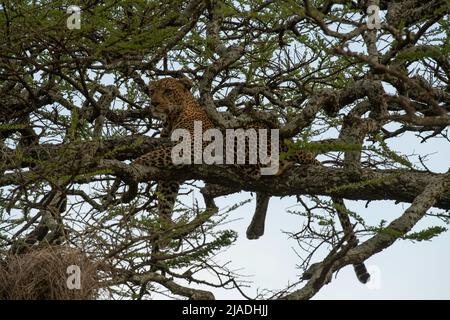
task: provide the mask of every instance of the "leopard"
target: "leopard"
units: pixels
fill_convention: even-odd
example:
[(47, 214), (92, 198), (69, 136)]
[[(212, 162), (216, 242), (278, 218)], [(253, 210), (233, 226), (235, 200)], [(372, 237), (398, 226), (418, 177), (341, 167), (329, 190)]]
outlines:
[[(150, 82), (148, 88), (151, 103), (150, 107), (152, 116), (160, 119), (163, 123), (160, 138), (169, 138), (175, 129), (184, 129), (194, 136), (195, 121), (201, 121), (203, 131), (217, 127), (191, 92), (192, 82), (186, 78), (175, 78), (169, 77)], [(180, 186), (184, 181), (169, 181), (157, 178), (156, 196), (158, 196), (157, 211), (158, 215), (166, 225), (172, 226), (172, 214)], [(304, 166), (320, 166), (321, 162), (317, 160), (313, 152), (305, 150), (296, 150), (289, 152), (292, 139), (285, 139), (281, 141), (279, 152), (286, 155), (280, 159), (278, 171), (274, 176), (279, 176), (297, 164)], [(256, 192), (256, 207), (250, 224), (247, 229), (246, 235), (249, 240), (259, 239), (264, 233), (265, 221), (270, 197), (270, 193)], [(172, 147), (162, 147), (151, 151), (137, 158), (133, 163), (140, 165), (161, 168), (169, 168), (177, 166), (172, 161)], [(245, 149), (246, 155), (246, 164), (240, 166), (244, 175), (257, 179), (260, 178), (260, 164), (255, 165), (247, 163), (249, 155), (248, 141), (246, 141)], [(350, 241), (356, 246), (357, 240), (348, 216), (339, 213), (340, 220), (346, 234), (349, 234)], [(360, 282), (366, 283), (370, 278), (364, 263), (354, 265), (355, 272)], [(246, 124), (244, 129), (273, 129), (274, 127), (265, 122), (256, 120)], [(191, 148), (195, 148), (197, 142), (193, 142)]]
[[(187, 78), (175, 78), (169, 77), (149, 82), (148, 92), (150, 97), (150, 108), (152, 116), (160, 119), (163, 123), (160, 137), (168, 138), (177, 129), (185, 129), (194, 135), (194, 121), (201, 121), (203, 130), (213, 129), (217, 127), (207, 113), (190, 91), (193, 83)], [(170, 226), (172, 222), (171, 217), (179, 190), (182, 181), (169, 181), (156, 178), (156, 193), (158, 197), (157, 210), (159, 217)], [(256, 208), (251, 222), (246, 233), (248, 239), (257, 239), (263, 235), (266, 216), (270, 195), (262, 192), (256, 192)], [(176, 166), (172, 161), (172, 147), (163, 147), (152, 151), (137, 158), (133, 163), (145, 166), (164, 168), (170, 168)], [(281, 160), (276, 176), (281, 175), (296, 164), (307, 165), (320, 165), (314, 154), (303, 150), (299, 150), (292, 155)], [(244, 175), (258, 179), (260, 175), (260, 165), (241, 164)], [(265, 124), (258, 121), (254, 121), (246, 125), (245, 129), (250, 128), (254, 129), (265, 128)], [(280, 151), (287, 150), (287, 144), (281, 143)], [(245, 151), (249, 152), (246, 144)], [(249, 156), (246, 155), (246, 162)]]

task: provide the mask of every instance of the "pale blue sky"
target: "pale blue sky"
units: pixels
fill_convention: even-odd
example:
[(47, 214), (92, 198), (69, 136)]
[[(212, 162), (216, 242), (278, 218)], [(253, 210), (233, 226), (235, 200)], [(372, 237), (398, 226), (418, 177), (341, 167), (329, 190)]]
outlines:
[[(366, 263), (380, 287), (376, 289), (371, 289), (357, 281), (351, 266), (347, 267), (340, 271), (335, 279), (317, 294), (313, 299), (450, 299), (450, 232), (446, 233), (428, 242), (413, 243), (400, 240), (386, 250), (370, 258)], [(232, 260), (230, 268), (239, 269), (238, 273), (248, 275), (246, 280), (253, 281), (252, 287), (243, 289), (250, 296), (255, 296), (257, 289), (283, 289), (288, 282), (294, 282), (298, 280), (300, 272), (295, 266), (301, 262), (293, 250), (299, 250), (296, 242), (288, 239), (282, 231), (294, 231), (299, 229), (303, 222), (302, 218), (288, 214), (285, 210), (296, 203), (294, 198), (272, 198), (266, 223), (265, 235), (261, 239), (251, 241), (246, 239), (245, 231), (251, 219), (254, 208), (254, 201), (231, 213), (229, 219), (233, 221), (223, 227), (235, 230), (240, 234), (235, 245), (217, 257), (222, 261)], [(424, 144), (420, 144), (417, 139), (410, 134), (388, 142), (391, 148), (404, 154), (418, 153), (422, 155), (434, 153), (427, 164), (430, 169), (439, 172), (445, 172), (450, 165), (450, 150), (449, 143), (441, 140), (433, 139)], [(372, 202), (367, 209), (363, 201), (346, 201), (347, 206), (372, 224), (376, 224), (382, 219), (391, 220), (399, 216), (409, 205), (403, 203), (396, 205), (389, 201)], [(217, 203), (221, 209), (250, 197), (249, 192), (218, 199)], [(218, 299), (237, 299), (242, 297), (235, 291), (218, 290), (212, 290)], [(427, 218), (419, 223), (419, 229), (438, 223), (435, 219)], [(350, 48), (358, 52), (358, 44), (351, 44)], [(104, 77), (103, 83), (107, 85), (111, 77)], [(185, 203), (192, 201), (191, 194)], [(197, 191), (197, 199), (201, 199)]]
[[(313, 299), (450, 299), (450, 234), (447, 232), (430, 241), (413, 243), (405, 240), (399, 240), (389, 248), (366, 261), (366, 265), (372, 272), (377, 289), (372, 289), (358, 282), (351, 266), (342, 269), (330, 284), (326, 285)], [(219, 256), (222, 261), (231, 260), (233, 268), (240, 268), (239, 273), (251, 276), (245, 279), (255, 282), (253, 286), (244, 291), (250, 296), (255, 296), (257, 288), (280, 289), (289, 282), (297, 281), (300, 271), (294, 267), (300, 262), (292, 248), (299, 249), (295, 241), (289, 240), (282, 231), (294, 231), (302, 225), (302, 218), (288, 214), (285, 210), (296, 202), (293, 198), (271, 198), (267, 220), (265, 234), (260, 240), (246, 240), (245, 232), (254, 210), (254, 201), (231, 213), (230, 220), (234, 220), (224, 227), (239, 231), (239, 238), (234, 246)], [(389, 143), (392, 148), (405, 154), (418, 153), (422, 155), (434, 152), (427, 164), (430, 169), (437, 172), (445, 172), (450, 164), (450, 149), (445, 141), (433, 139), (424, 144), (417, 143), (417, 139), (411, 136), (405, 136)], [(359, 214), (372, 224), (376, 224), (382, 219), (389, 221), (399, 216), (410, 204), (405, 203), (395, 204), (391, 201), (372, 202), (366, 210), (364, 201), (346, 201), (348, 207)], [(221, 209), (251, 196), (249, 192), (218, 199), (217, 203)], [(216, 297), (220, 299), (235, 299), (240, 297), (236, 291), (215, 290)], [(444, 225), (433, 218), (427, 217), (420, 221), (414, 230), (419, 230), (435, 224)]]
[[(313, 299), (450, 299), (450, 252), (449, 248), (450, 234), (447, 232), (431, 241), (415, 243), (408, 241), (400, 240), (386, 250), (370, 258), (366, 263), (379, 288), (371, 289), (357, 281), (351, 266), (344, 268), (331, 283), (326, 285)], [(253, 287), (244, 289), (249, 296), (255, 296), (257, 289), (283, 289), (288, 282), (297, 282), (300, 272), (294, 267), (301, 262), (292, 249), (299, 250), (296, 242), (288, 239), (282, 231), (294, 231), (299, 229), (303, 223), (302, 218), (288, 214), (285, 210), (296, 203), (293, 197), (281, 199), (272, 198), (266, 223), (265, 235), (261, 239), (251, 241), (246, 239), (245, 232), (254, 211), (254, 201), (232, 212), (229, 219), (233, 221), (223, 227), (235, 230), (240, 234), (237, 242), (228, 250), (220, 254), (218, 258), (222, 261), (232, 260), (230, 268), (240, 269), (238, 273), (248, 275), (246, 279), (254, 282)], [(394, 150), (407, 155), (414, 153), (422, 155), (432, 154), (426, 165), (435, 172), (446, 172), (450, 164), (450, 146), (443, 140), (431, 139), (424, 144), (419, 144), (419, 139), (409, 133), (397, 139), (389, 140), (389, 146)], [(376, 225), (382, 219), (389, 221), (399, 216), (409, 205), (405, 203), (395, 204), (391, 201), (381, 201), (373, 202), (365, 209), (365, 201), (345, 201), (348, 207), (363, 217), (369, 224)], [(249, 198), (251, 194), (243, 193), (221, 198), (216, 201), (221, 209)], [(214, 290), (216, 297), (220, 299), (231, 298), (240, 298), (238, 291)], [(433, 218), (424, 218), (414, 230), (442, 223)], [(350, 49), (356, 51), (365, 51), (358, 42), (350, 45)], [(192, 193), (187, 197), (178, 198), (188, 204), (192, 202)], [(386, 86), (387, 91), (393, 93), (392, 87)], [(201, 201), (202, 197), (196, 192), (197, 199)], [(417, 164), (417, 159), (411, 158)]]

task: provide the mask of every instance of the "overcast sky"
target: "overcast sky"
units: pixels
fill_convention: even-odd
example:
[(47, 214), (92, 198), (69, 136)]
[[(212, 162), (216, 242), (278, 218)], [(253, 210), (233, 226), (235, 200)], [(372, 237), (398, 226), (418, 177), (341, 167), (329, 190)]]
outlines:
[[(366, 261), (366, 265), (373, 276), (369, 286), (359, 283), (351, 266), (342, 269), (330, 284), (326, 285), (313, 299), (450, 299), (450, 234), (447, 232), (430, 241), (413, 243), (406, 240), (398, 240), (390, 247)], [(254, 210), (254, 200), (231, 214), (230, 219), (237, 219), (225, 227), (239, 231), (239, 238), (236, 244), (229, 250), (220, 255), (222, 261), (231, 260), (234, 268), (240, 268), (239, 273), (251, 276), (245, 279), (255, 282), (253, 287), (246, 290), (247, 295), (254, 296), (257, 288), (281, 289), (289, 282), (297, 281), (300, 271), (294, 267), (301, 262), (292, 249), (300, 250), (295, 241), (287, 239), (287, 235), (281, 232), (298, 230), (303, 222), (303, 218), (286, 213), (286, 209), (295, 204), (294, 198), (272, 198), (266, 223), (265, 235), (259, 240), (246, 240), (245, 232)], [(392, 148), (405, 154), (432, 154), (427, 164), (430, 170), (437, 172), (445, 172), (450, 164), (450, 149), (445, 141), (436, 139), (429, 140), (424, 144), (419, 144), (414, 136), (405, 136), (389, 143)], [(376, 225), (382, 219), (389, 221), (398, 217), (410, 204), (400, 203), (396, 205), (391, 201), (381, 201), (373, 202), (365, 209), (366, 201), (346, 201), (348, 208), (356, 212), (372, 225)], [(217, 203), (221, 209), (251, 196), (248, 192), (219, 199)], [(235, 291), (216, 290), (215, 294), (217, 299), (240, 299), (240, 294)], [(427, 217), (419, 222), (412, 231), (417, 231), (432, 225), (444, 225), (433, 218)]]
[[(450, 299), (450, 232), (446, 232), (431, 241), (415, 243), (410, 241), (400, 240), (384, 251), (370, 258), (366, 263), (372, 278), (370, 285), (364, 285), (358, 282), (351, 266), (346, 267), (339, 272), (332, 282), (321, 289), (314, 299)], [(295, 268), (301, 262), (293, 250), (300, 250), (295, 240), (289, 240), (283, 231), (298, 231), (303, 223), (303, 218), (289, 214), (286, 210), (296, 204), (295, 198), (272, 198), (269, 206), (264, 237), (257, 240), (247, 240), (245, 232), (254, 212), (255, 200), (229, 214), (231, 222), (223, 227), (239, 232), (239, 237), (235, 245), (218, 257), (222, 262), (232, 260), (230, 267), (239, 269), (238, 273), (249, 276), (244, 279), (253, 282), (253, 287), (244, 289), (249, 296), (255, 296), (257, 289), (283, 289), (288, 283), (297, 282), (301, 271)], [(401, 138), (389, 140), (388, 144), (391, 149), (405, 155), (416, 154), (422, 155), (431, 154), (426, 164), (431, 171), (438, 172), (446, 172), (450, 165), (450, 144), (442, 139), (431, 139), (421, 145), (419, 139), (410, 134), (405, 134)], [(361, 216), (371, 225), (377, 225), (383, 218), (389, 222), (397, 217), (409, 207), (408, 202), (395, 205), (393, 201), (374, 201), (365, 209), (366, 201), (345, 201), (347, 207)], [(250, 193), (242, 193), (217, 199), (216, 204), (222, 209), (251, 197)], [(236, 291), (212, 290), (218, 299), (239, 299), (243, 297)], [(439, 220), (426, 218), (420, 221), (413, 231), (417, 231), (436, 224), (443, 225)], [(192, 193), (187, 197), (180, 196), (179, 199), (186, 203), (192, 202)], [(351, 50), (359, 52), (364, 51), (358, 44), (350, 45)], [(106, 76), (103, 81), (113, 83), (112, 77)], [(393, 87), (385, 86), (387, 92), (393, 93)], [(201, 202), (202, 196), (197, 192), (195, 197)], [(411, 157), (411, 162), (418, 163), (417, 157)]]

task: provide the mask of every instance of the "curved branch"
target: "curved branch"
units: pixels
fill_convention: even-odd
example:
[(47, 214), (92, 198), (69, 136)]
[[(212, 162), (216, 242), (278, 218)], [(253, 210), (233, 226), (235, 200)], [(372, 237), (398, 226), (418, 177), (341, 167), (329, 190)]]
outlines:
[(336, 271), (345, 266), (351, 264), (361, 263), (373, 255), (389, 247), (398, 239), (412, 229), (417, 222), (422, 218), (431, 207), (433, 207), (444, 194), (449, 191), (450, 181), (450, 175), (447, 173), (430, 179), (423, 191), (414, 200), (409, 208), (398, 218), (394, 220), (388, 225), (387, 229), (393, 232), (385, 233), (379, 233), (368, 240), (352, 249), (348, 250), (343, 257), (336, 259), (329, 265), (326, 260), (314, 265), (314, 269), (312, 277), (304, 287), (284, 296), (283, 299), (288, 299), (299, 300), (308, 299), (318, 292), (322, 286), (326, 284), (330, 277), (320, 277), (324, 270), (329, 273)]

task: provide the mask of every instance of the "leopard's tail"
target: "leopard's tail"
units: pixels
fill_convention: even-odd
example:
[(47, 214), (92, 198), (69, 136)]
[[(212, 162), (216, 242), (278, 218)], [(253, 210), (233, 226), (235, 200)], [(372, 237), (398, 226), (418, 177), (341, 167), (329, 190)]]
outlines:
[[(352, 224), (351, 224), (349, 216), (344, 204), (343, 199), (335, 197), (331, 197), (336, 207), (335, 209), (338, 215), (344, 234), (347, 238), (347, 242), (353, 246), (357, 246), (358, 242)], [(364, 284), (368, 282), (370, 278), (370, 276), (364, 263), (360, 263), (353, 265), (355, 273), (359, 281)]]
[(253, 216), (252, 220), (246, 231), (246, 235), (248, 239), (257, 239), (264, 234), (266, 214), (267, 214), (268, 204), (271, 197), (267, 194), (258, 192), (256, 195), (256, 205), (255, 212)]
[(359, 281), (364, 284), (368, 282), (370, 280), (370, 276), (364, 263), (358, 263), (360, 264), (355, 264), (353, 265), (355, 273)]

